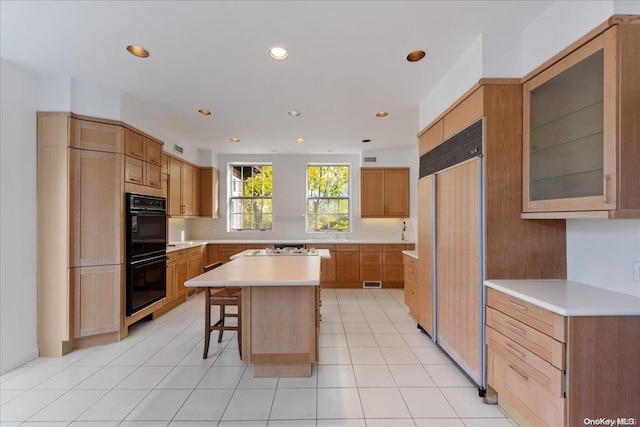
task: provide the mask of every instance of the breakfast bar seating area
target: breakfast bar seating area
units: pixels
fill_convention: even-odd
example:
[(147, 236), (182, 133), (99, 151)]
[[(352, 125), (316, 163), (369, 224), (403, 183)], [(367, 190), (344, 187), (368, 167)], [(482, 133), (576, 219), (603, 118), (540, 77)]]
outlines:
[[(329, 257), (328, 251), (319, 250), (311, 256), (303, 256), (299, 254), (260, 256), (245, 256), (241, 254), (230, 261), (185, 282), (186, 287), (204, 287), (207, 293), (216, 288), (241, 287), (241, 305), (239, 309), (239, 346), (242, 362), (253, 365), (254, 377), (308, 377), (312, 375), (312, 368), (318, 357), (320, 257)], [(205, 340), (205, 357), (209, 341)]]

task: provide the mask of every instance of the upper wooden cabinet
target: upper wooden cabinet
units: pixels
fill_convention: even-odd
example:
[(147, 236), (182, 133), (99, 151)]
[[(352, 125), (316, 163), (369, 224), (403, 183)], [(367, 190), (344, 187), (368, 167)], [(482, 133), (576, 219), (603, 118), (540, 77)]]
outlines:
[(177, 159), (169, 157), (169, 181), (168, 210), (169, 216), (199, 216), (200, 178), (199, 168)]
[(156, 141), (131, 130), (125, 127), (124, 134), (125, 174), (125, 181), (129, 183), (152, 187), (159, 189), (162, 187), (161, 165), (162, 163), (162, 143)]
[(87, 120), (72, 119), (74, 123), (70, 133), (70, 138), (69, 145), (74, 148), (96, 151), (119, 153), (123, 153), (123, 128), (119, 126)]
[(218, 200), (219, 192), (219, 170), (216, 168), (209, 167), (200, 169), (200, 210), (199, 215), (204, 217), (219, 218), (219, 204)]
[(378, 218), (382, 217), (401, 218), (409, 218), (409, 168), (361, 168), (361, 209), (360, 216), (363, 218)]
[(523, 218), (570, 218), (575, 217), (640, 218), (640, 119), (640, 100), (638, 96), (640, 89), (640, 24), (620, 23), (614, 25), (546, 68), (527, 81), (523, 87), (523, 137), (524, 142), (523, 171)]

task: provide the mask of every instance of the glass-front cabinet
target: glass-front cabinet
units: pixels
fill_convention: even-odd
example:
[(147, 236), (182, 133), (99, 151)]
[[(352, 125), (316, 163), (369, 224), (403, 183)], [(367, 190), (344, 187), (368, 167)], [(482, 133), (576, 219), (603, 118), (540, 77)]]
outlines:
[(640, 40), (640, 25), (613, 26), (525, 82), (523, 86), (524, 118), (523, 123), (524, 159), (523, 172), (523, 217), (569, 218), (574, 217), (638, 217), (640, 209), (640, 54), (637, 47)]

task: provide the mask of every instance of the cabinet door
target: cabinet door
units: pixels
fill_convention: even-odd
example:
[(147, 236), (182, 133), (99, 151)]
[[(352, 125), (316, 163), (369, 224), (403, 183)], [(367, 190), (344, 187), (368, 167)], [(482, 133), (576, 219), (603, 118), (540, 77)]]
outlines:
[(112, 332), (118, 332), (120, 328), (121, 298), (121, 286), (124, 276), (124, 264), (102, 266), (82, 267), (70, 269), (70, 282), (74, 308), (72, 313), (74, 337), (77, 338)]
[(162, 188), (162, 177), (161, 166), (147, 162), (144, 162), (145, 170), (145, 185), (156, 188)]
[(121, 154), (69, 148), (70, 166), (70, 204), (71, 208), (70, 213), (70, 257), (71, 267), (116, 264), (124, 263), (124, 231), (123, 162)]
[(524, 118), (523, 127), (524, 155), (523, 174), (524, 212), (608, 210), (616, 208), (616, 147), (617, 117), (616, 94), (618, 86), (615, 40), (609, 40), (613, 33), (604, 33), (527, 82), (523, 85)]
[(174, 293), (175, 289), (175, 262), (170, 260), (170, 256), (167, 262), (166, 277), (166, 303), (173, 301), (175, 297)]
[(199, 172), (197, 168), (189, 164), (184, 163), (182, 169), (182, 204), (184, 207), (183, 215), (190, 216), (196, 216), (199, 212)]
[(145, 160), (150, 163), (155, 165), (162, 166), (162, 153), (163, 151), (162, 144), (149, 138), (145, 138), (145, 147), (146, 151), (145, 156)]
[(184, 258), (177, 259), (175, 263), (174, 278), (174, 299), (184, 298), (188, 289), (183, 285), (188, 279), (188, 260), (185, 256)]
[(140, 134), (129, 129), (125, 129), (125, 133), (124, 154), (128, 156), (136, 158), (141, 160), (145, 160), (145, 138)]
[(206, 255), (207, 259), (205, 265), (211, 264), (220, 260), (219, 247), (219, 245), (215, 244), (207, 244), (206, 249)]
[(139, 159), (125, 156), (125, 181), (128, 182), (140, 185), (144, 185), (145, 181), (145, 162)]
[(329, 282), (336, 282), (336, 257), (335, 252), (330, 252), (330, 259), (322, 258), (321, 261), (321, 274), (320, 278), (322, 283)]
[(97, 151), (117, 153), (123, 153), (123, 144), (124, 136), (123, 127), (114, 125), (94, 122), (84, 120), (70, 119), (72, 128), (70, 140), (70, 146), (76, 148)]
[(385, 213), (384, 185), (385, 175), (384, 169), (362, 169), (361, 170), (361, 208), (360, 217), (383, 217)]
[(409, 217), (409, 169), (387, 169), (384, 176), (385, 216), (390, 217), (396, 217), (405, 218)]
[(481, 332), (483, 327), (481, 315), (482, 309), (481, 251), (480, 160), (476, 158), (444, 171), (436, 175), (436, 209), (437, 237), (436, 242), (437, 264), (436, 270), (437, 280), (437, 341), (467, 373), (478, 385), (483, 383), (483, 373), (481, 367), (481, 357), (482, 351)]
[(199, 215), (205, 217), (218, 218), (218, 203), (219, 181), (219, 170), (216, 168), (202, 168), (200, 171), (200, 210)]
[(419, 180), (418, 187), (418, 228), (419, 232), (418, 247), (419, 260), (418, 261), (418, 283), (419, 309), (418, 322), (431, 337), (434, 337), (434, 325), (433, 320), (434, 312), (433, 289), (434, 282), (433, 281), (434, 267), (433, 263), (434, 251), (434, 223), (433, 219), (434, 213), (434, 195), (435, 175), (430, 175)]
[(337, 282), (358, 282), (360, 278), (359, 252), (355, 251), (338, 251), (336, 254), (336, 266)]
[(196, 250), (189, 250), (188, 261), (188, 280), (199, 275), (203, 273), (203, 252), (201, 247)]
[(184, 208), (181, 202), (182, 198), (181, 194), (182, 190), (182, 170), (183, 162), (173, 158), (169, 158), (169, 178), (168, 201), (168, 212), (169, 216), (180, 216), (184, 214)]

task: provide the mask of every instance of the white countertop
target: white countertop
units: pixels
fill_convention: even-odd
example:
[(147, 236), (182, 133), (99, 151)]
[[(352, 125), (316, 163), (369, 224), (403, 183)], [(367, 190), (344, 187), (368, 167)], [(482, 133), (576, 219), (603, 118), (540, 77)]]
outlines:
[(318, 286), (320, 282), (320, 268), (321, 260), (319, 256), (243, 256), (224, 264), (219, 267), (204, 273), (185, 282), (185, 287), (217, 287), (232, 286), (236, 287), (249, 286)]
[(489, 280), (484, 282), (485, 286), (492, 288), (564, 316), (589, 316), (640, 315), (640, 298), (576, 282), (564, 280)]
[(418, 251), (416, 250), (403, 250), (402, 253), (416, 259), (418, 259)]
[(175, 251), (187, 249), (193, 247), (209, 244), (264, 244), (265, 247), (274, 244), (305, 244), (309, 249), (315, 245), (332, 244), (405, 244), (409, 245), (415, 243), (412, 241), (408, 241), (385, 239), (367, 240), (357, 239), (353, 240), (349, 239), (319, 239), (292, 239), (285, 240), (279, 239), (271, 240), (267, 239), (239, 240), (197, 240), (182, 242), (170, 242), (167, 248), (167, 253)]

